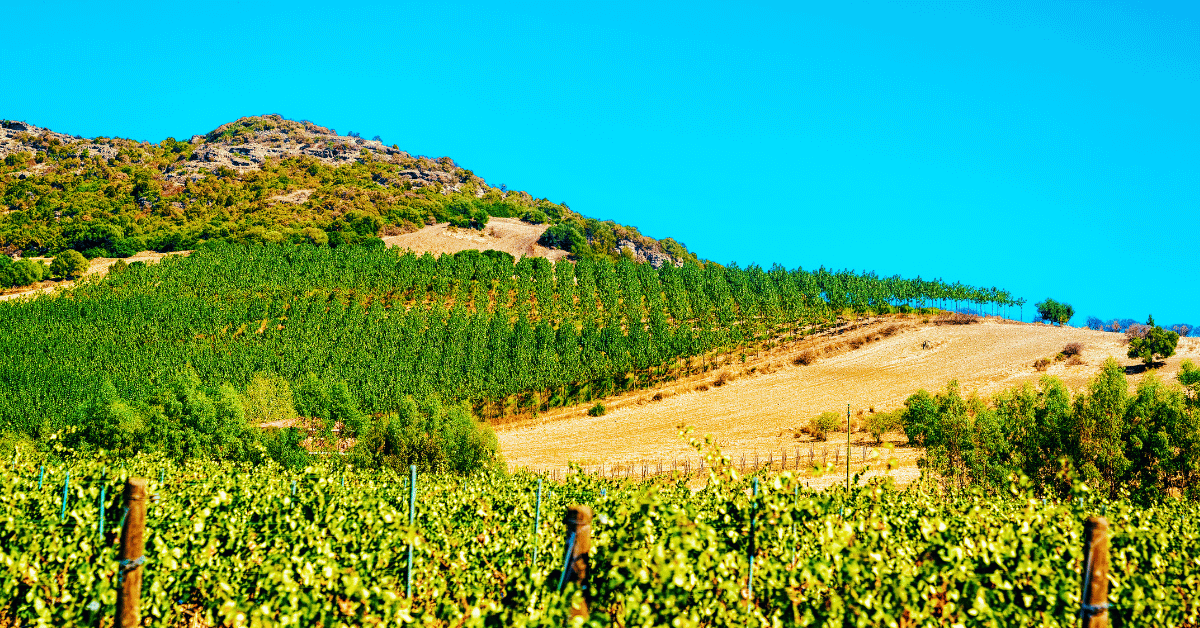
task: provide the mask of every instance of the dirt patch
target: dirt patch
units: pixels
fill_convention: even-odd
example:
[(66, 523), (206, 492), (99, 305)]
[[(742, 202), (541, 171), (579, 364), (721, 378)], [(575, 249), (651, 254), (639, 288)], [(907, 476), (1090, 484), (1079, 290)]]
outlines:
[(316, 190), (308, 189), (299, 189), (290, 193), (272, 196), (267, 199), (269, 201), (284, 202), (294, 204), (302, 204), (308, 201), (312, 194)]
[(407, 234), (386, 236), (382, 239), (387, 245), (422, 253), (427, 252), (436, 255), (472, 249), (481, 250), (494, 249), (512, 254), (515, 258), (528, 257), (544, 257), (554, 262), (564, 258), (568, 255), (567, 251), (546, 248), (536, 243), (549, 225), (533, 225), (514, 218), (492, 217), (483, 231), (467, 228), (457, 228), (445, 223), (438, 223)]
[[(75, 281), (59, 280), (51, 280), (36, 283), (32, 285), (8, 290), (0, 294), (0, 301), (24, 297), (30, 297), (51, 292), (58, 288), (66, 288), (74, 285)], [(142, 251), (128, 258), (124, 258), (125, 263), (132, 263), (138, 261), (149, 263), (156, 263), (165, 257), (190, 255), (191, 251), (184, 251), (168, 253), (160, 253), (152, 251)], [(104, 277), (119, 258), (96, 258), (91, 261), (84, 277)], [(48, 258), (33, 257), (32, 259), (49, 263), (53, 258)]]
[[(883, 412), (901, 407), (906, 398), (920, 388), (940, 392), (949, 380), (957, 378), (963, 391), (988, 396), (1026, 382), (1035, 384), (1045, 373), (1060, 378), (1073, 390), (1082, 390), (1109, 356), (1132, 368), (1141, 363), (1125, 357), (1124, 335), (1118, 333), (1005, 322), (990, 318), (974, 325), (941, 325), (885, 320), (842, 335), (787, 344), (738, 364), (736, 377), (713, 387), (722, 370), (698, 375), (652, 390), (642, 390), (603, 400), (609, 412), (603, 417), (586, 417), (587, 403), (541, 415), (539, 423), (496, 428), (502, 451), (510, 465), (541, 469), (564, 469), (568, 461), (591, 461), (591, 465), (697, 456), (677, 434), (680, 425), (693, 425), (697, 434), (713, 433), (727, 455), (766, 454), (808, 446), (793, 434), (807, 419), (822, 412), (874, 408)], [(1183, 359), (1200, 359), (1200, 339), (1182, 338), (1176, 354), (1154, 373), (1163, 380), (1173, 381)], [(1070, 342), (1080, 343), (1085, 364), (1052, 363), (1043, 374), (1033, 368), (1036, 359), (1057, 354)], [(880, 338), (851, 351), (847, 339), (867, 334)], [(749, 372), (752, 367), (781, 362), (774, 372)], [(807, 350), (819, 355), (810, 365), (796, 362)], [(1135, 385), (1145, 374), (1130, 368), (1130, 381)], [(852, 434), (853, 441), (870, 442), (868, 433)], [(844, 443), (844, 434), (830, 436), (829, 444)], [(885, 337), (881, 330), (896, 324), (903, 325)]]

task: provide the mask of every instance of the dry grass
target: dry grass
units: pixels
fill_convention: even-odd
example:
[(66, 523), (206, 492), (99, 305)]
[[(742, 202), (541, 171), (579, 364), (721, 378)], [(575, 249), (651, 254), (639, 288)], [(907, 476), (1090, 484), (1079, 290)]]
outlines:
[[(563, 468), (568, 460), (593, 459), (597, 462), (696, 455), (678, 435), (678, 425), (693, 425), (697, 434), (713, 433), (729, 454), (780, 451), (806, 439), (797, 428), (809, 417), (834, 410), (866, 408), (888, 411), (901, 407), (905, 399), (919, 388), (940, 391), (950, 379), (958, 379), (965, 394), (975, 390), (984, 397), (1026, 382), (1036, 384), (1044, 373), (1059, 377), (1073, 390), (1083, 389), (1098, 367), (1110, 356), (1125, 366), (1139, 363), (1126, 357), (1123, 334), (1082, 329), (1006, 322), (990, 318), (971, 324), (939, 324), (934, 316), (923, 326), (918, 319), (890, 319), (828, 335), (785, 342), (735, 367), (731, 364), (720, 367), (738, 375), (718, 388), (711, 385), (714, 373), (701, 373), (654, 389), (637, 391), (603, 400), (610, 411), (601, 420), (585, 417), (586, 404), (542, 414), (537, 421), (496, 429), (504, 455), (511, 464), (534, 468)], [(1200, 340), (1188, 338), (1154, 375), (1171, 382), (1183, 359), (1200, 360)], [(1043, 373), (1031, 367), (1035, 360), (1056, 354), (1075, 341), (1090, 358), (1088, 367), (1070, 366), (1070, 360), (1049, 363)], [(848, 339), (868, 335), (873, 340), (850, 352)], [(874, 439), (867, 433), (854, 433), (852, 439), (865, 443)], [(830, 434), (830, 444), (845, 441), (845, 432)], [(902, 434), (888, 434), (885, 441), (904, 443)], [(635, 402), (647, 396), (657, 402), (641, 405)], [(1139, 373), (1129, 376), (1134, 385), (1145, 375)]]
[(410, 250), (420, 253), (427, 252), (437, 255), (444, 253), (453, 253), (470, 249), (484, 250), (491, 249), (507, 252), (519, 259), (523, 256), (547, 258), (553, 262), (566, 257), (568, 252), (556, 249), (549, 249), (536, 243), (549, 224), (533, 225), (514, 218), (492, 217), (482, 231), (471, 229), (457, 229), (446, 223), (440, 223), (406, 234), (384, 236), (383, 240), (387, 245)]

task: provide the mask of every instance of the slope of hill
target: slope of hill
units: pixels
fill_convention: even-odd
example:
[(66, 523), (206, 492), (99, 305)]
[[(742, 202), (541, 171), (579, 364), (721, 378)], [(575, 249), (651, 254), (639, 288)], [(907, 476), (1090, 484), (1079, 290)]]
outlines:
[(72, 247), (90, 257), (124, 257), (145, 249), (162, 252), (191, 249), (213, 239), (252, 242), (308, 242), (335, 246), (380, 236), (395, 236), (445, 222), (463, 228), (483, 228), (490, 217), (518, 218), (532, 225), (567, 223), (587, 239), (570, 248), (573, 255), (617, 258), (625, 247), (636, 257), (680, 262), (697, 259), (676, 242), (643, 237), (635, 228), (583, 217), (563, 205), (523, 192), (494, 187), (448, 157), (432, 158), (412, 155), (393, 146), (301, 121), (271, 115), (242, 118), (184, 142), (169, 138), (157, 144), (117, 138), (78, 138), (21, 122), (0, 121), (0, 252), (48, 256)]
[[(713, 433), (726, 453), (734, 455), (793, 455), (797, 446), (807, 453), (811, 440), (799, 432), (809, 418), (826, 411), (844, 412), (848, 403), (856, 418), (862, 411), (897, 409), (916, 390), (942, 391), (950, 380), (957, 380), (965, 394), (974, 391), (985, 397), (1027, 382), (1036, 385), (1045, 374), (1060, 378), (1073, 390), (1083, 389), (1104, 361), (1111, 357), (1126, 366), (1133, 384), (1147, 375), (1138, 360), (1128, 359), (1123, 334), (987, 318), (982, 324), (937, 326), (912, 320), (890, 335), (805, 366), (793, 364), (801, 353), (830, 344), (848, 344), (852, 338), (871, 338), (897, 323), (888, 319), (843, 336), (810, 338), (783, 345), (722, 369), (605, 400), (609, 411), (602, 417), (587, 416), (588, 403), (544, 413), (536, 423), (497, 429), (502, 450), (510, 465), (541, 469), (565, 469), (569, 461), (612, 467), (691, 456), (695, 465), (696, 453), (678, 435), (680, 425), (693, 426), (698, 434)], [(1173, 383), (1183, 360), (1200, 361), (1200, 339), (1182, 338), (1176, 354), (1152, 374)], [(1083, 345), (1083, 365), (1055, 362), (1043, 373), (1032, 366), (1040, 358), (1051, 358), (1072, 341)], [(816, 443), (817, 451), (845, 445), (845, 430), (825, 444)], [(874, 442), (862, 431), (851, 436), (856, 443)], [(893, 435), (892, 441), (904, 442), (903, 435)]]

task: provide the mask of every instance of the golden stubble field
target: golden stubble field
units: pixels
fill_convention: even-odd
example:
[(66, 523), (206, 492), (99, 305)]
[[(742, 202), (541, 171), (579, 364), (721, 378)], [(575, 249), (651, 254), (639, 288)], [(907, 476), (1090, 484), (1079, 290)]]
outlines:
[(382, 237), (387, 246), (410, 250), (420, 253), (427, 252), (438, 255), (472, 249), (480, 250), (491, 249), (503, 251), (511, 254), (518, 259), (522, 257), (547, 257), (552, 263), (569, 255), (566, 251), (546, 248), (536, 243), (549, 224), (533, 225), (514, 218), (491, 217), (483, 231), (467, 228), (456, 228), (446, 223), (438, 223), (413, 232), (400, 235)]
[[(818, 340), (784, 346), (739, 364), (656, 389), (629, 393), (606, 401), (610, 412), (600, 417), (586, 416), (587, 404), (544, 415), (535, 422), (496, 428), (503, 455), (511, 467), (563, 470), (570, 460), (590, 466), (629, 467), (638, 475), (644, 462), (656, 470), (658, 459), (667, 465), (689, 456), (695, 466), (699, 457), (678, 434), (678, 425), (693, 426), (696, 435), (711, 433), (737, 464), (743, 457), (765, 461), (770, 453), (777, 464), (783, 451), (793, 460), (797, 450), (806, 463), (811, 447), (819, 461), (824, 450), (832, 463), (835, 449), (845, 450), (846, 432), (831, 434), (828, 442), (813, 442), (807, 435), (795, 436), (808, 418), (825, 411), (846, 411), (891, 410), (901, 407), (905, 399), (920, 388), (940, 392), (952, 378), (958, 381), (965, 396), (973, 391), (985, 397), (1050, 374), (1063, 380), (1073, 390), (1083, 389), (1108, 356), (1131, 368), (1131, 385), (1141, 380), (1140, 363), (1127, 357), (1123, 334), (1032, 324), (989, 318), (978, 324), (933, 326), (915, 318), (902, 323), (899, 332), (805, 366), (792, 364), (795, 356)], [(1175, 355), (1153, 375), (1173, 382), (1183, 359), (1200, 360), (1200, 338), (1183, 338)], [(1084, 364), (1072, 366), (1057, 361), (1043, 374), (1032, 367), (1037, 358), (1051, 358), (1071, 342), (1082, 343)], [(921, 452), (905, 446), (902, 433), (886, 438), (899, 446), (895, 453), (901, 464), (897, 479), (903, 481), (916, 477), (915, 460)], [(874, 441), (866, 432), (853, 432), (855, 471), (864, 445)], [(897, 322), (892, 320), (874, 323), (845, 336), (872, 334)], [(844, 469), (818, 481), (814, 485), (844, 481)], [(719, 387), (711, 385), (724, 372), (733, 378)]]

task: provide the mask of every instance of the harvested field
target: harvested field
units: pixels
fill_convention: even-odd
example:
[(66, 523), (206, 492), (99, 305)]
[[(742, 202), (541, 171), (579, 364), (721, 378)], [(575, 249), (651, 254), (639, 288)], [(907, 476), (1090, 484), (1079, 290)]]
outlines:
[(437, 255), (472, 249), (482, 250), (491, 249), (507, 252), (519, 259), (523, 257), (544, 257), (553, 262), (568, 256), (566, 251), (546, 248), (536, 243), (549, 225), (533, 225), (514, 218), (492, 217), (483, 231), (467, 228), (455, 228), (446, 223), (431, 225), (411, 233), (383, 237), (384, 242), (389, 246)]
[[(1133, 384), (1145, 376), (1140, 363), (1127, 358), (1123, 334), (1022, 323), (990, 318), (978, 324), (936, 326), (913, 318), (901, 323), (889, 319), (837, 337), (791, 343), (739, 364), (655, 389), (638, 391), (603, 401), (610, 411), (602, 417), (586, 416), (587, 403), (540, 416), (539, 423), (496, 427), (504, 457), (511, 466), (538, 469), (564, 469), (570, 460), (587, 465), (632, 466), (640, 471), (641, 461), (671, 460), (690, 456), (695, 466), (697, 455), (678, 434), (680, 425), (694, 426), (696, 435), (711, 433), (734, 460), (757, 453), (763, 462), (771, 451), (777, 460), (784, 450), (791, 457), (799, 446), (806, 456), (811, 439), (799, 431), (808, 418), (829, 410), (845, 413), (847, 402), (857, 425), (860, 411), (897, 409), (916, 390), (942, 391), (949, 380), (957, 378), (964, 394), (988, 396), (1026, 382), (1034, 384), (1045, 374), (1061, 378), (1072, 390), (1081, 390), (1110, 355), (1126, 366)], [(1200, 360), (1200, 338), (1182, 338), (1176, 355), (1154, 373), (1163, 380), (1173, 380), (1183, 359)], [(905, 446), (903, 434), (892, 434), (886, 439), (901, 445), (895, 452), (902, 465), (897, 479), (916, 477), (911, 468), (920, 452)], [(816, 451), (845, 445), (845, 430), (829, 435), (828, 443), (815, 443)], [(1054, 358), (1070, 343), (1080, 343), (1079, 361)], [(873, 440), (865, 431), (851, 434), (856, 449)], [(1036, 371), (1032, 364), (1041, 357), (1052, 361), (1045, 372)], [(879, 332), (893, 325), (901, 325), (886, 337)], [(818, 482), (837, 483), (837, 473)], [(865, 344), (853, 340), (865, 336), (873, 339)], [(824, 346), (837, 347), (827, 356)]]

